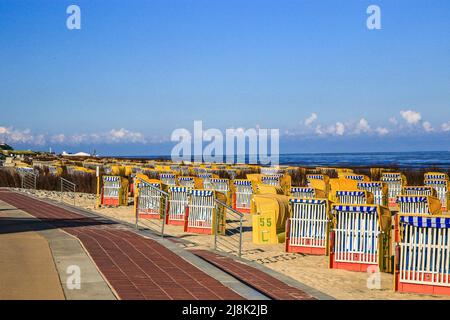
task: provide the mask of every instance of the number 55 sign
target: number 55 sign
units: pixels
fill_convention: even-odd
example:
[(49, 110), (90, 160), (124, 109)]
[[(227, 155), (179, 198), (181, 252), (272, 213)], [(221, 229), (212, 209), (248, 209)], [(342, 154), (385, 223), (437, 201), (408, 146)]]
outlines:
[(276, 227), (275, 219), (274, 214), (261, 214), (257, 215), (252, 216), (253, 243), (258, 244), (275, 244), (279, 243)]

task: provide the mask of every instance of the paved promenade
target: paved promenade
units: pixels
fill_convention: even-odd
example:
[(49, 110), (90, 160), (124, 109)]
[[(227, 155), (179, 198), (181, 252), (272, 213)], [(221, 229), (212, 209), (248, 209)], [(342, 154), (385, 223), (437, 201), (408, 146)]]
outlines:
[[(90, 295), (99, 299), (156, 299), (170, 300), (174, 299), (213, 300), (268, 299), (296, 299), (305, 300), (314, 299), (311, 295), (280, 281), (269, 275), (250, 266), (244, 266), (239, 262), (204, 251), (194, 252), (195, 255), (186, 250), (168, 246), (138, 234), (124, 225), (106, 219), (80, 214), (45, 201), (41, 201), (23, 194), (0, 188), (0, 205), (10, 210), (16, 210), (16, 214), (34, 216), (34, 223), (28, 222), (26, 230), (15, 230), (11, 228), (1, 236), (11, 239), (4, 246), (12, 249), (21, 244), (25, 246), (30, 242), (27, 237), (32, 237), (41, 239), (40, 251), (41, 263), (46, 266), (44, 274), (54, 286), (47, 294), (49, 299), (89, 299)], [(82, 272), (81, 278), (88, 276), (89, 281), (84, 285), (85, 291), (67, 290), (64, 279), (58, 280), (58, 273), (52, 262), (52, 252), (54, 257), (60, 275), (64, 273), (66, 267), (78, 257), (76, 265), (80, 265)], [(10, 253), (8, 260), (17, 265), (24, 265), (23, 269), (18, 268), (18, 273), (28, 272), (27, 265), (34, 267), (34, 263), (24, 261), (34, 256), (28, 253), (31, 248), (20, 258)], [(76, 244), (67, 240), (76, 240), (81, 250), (76, 251)], [(65, 247), (71, 247), (72, 253), (67, 255)], [(27, 236), (22, 238), (19, 231), (26, 231)], [(66, 242), (62, 242), (62, 235), (54, 232), (64, 233)], [(0, 220), (7, 221), (6, 215), (0, 215)], [(14, 281), (6, 284), (10, 287), (16, 286)], [(41, 283), (41, 279), (35, 279), (36, 286)], [(14, 270), (13, 266), (7, 266), (7, 270)], [(38, 246), (39, 241), (34, 241), (33, 246)], [(45, 246), (47, 240), (51, 245)], [(44, 238), (35, 232), (43, 234)]]

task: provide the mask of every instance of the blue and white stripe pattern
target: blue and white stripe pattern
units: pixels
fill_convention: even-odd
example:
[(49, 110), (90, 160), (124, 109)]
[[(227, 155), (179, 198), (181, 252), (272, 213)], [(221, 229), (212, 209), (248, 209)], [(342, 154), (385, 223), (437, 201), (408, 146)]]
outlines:
[(406, 186), (402, 188), (402, 193), (403, 195), (422, 196), (432, 196), (433, 194), (433, 190), (431, 186)]
[(366, 195), (365, 191), (346, 191), (338, 190), (337, 192), (336, 190), (336, 195), (339, 196), (356, 196), (361, 197)]
[(309, 174), (305, 176), (308, 178), (306, 179), (313, 179), (324, 180), (324, 175), (318, 174)]
[(426, 185), (447, 185), (448, 183), (448, 181), (443, 179), (439, 180), (425, 180), (424, 183)]
[(450, 228), (450, 217), (446, 217), (420, 216), (402, 216), (401, 214), (400, 218), (400, 222), (421, 228)]
[(265, 181), (263, 180), (274, 181), (278, 181), (280, 177), (281, 176), (275, 175), (270, 175), (266, 176), (262, 176), (262, 180)]
[(249, 180), (235, 180), (233, 181), (234, 185), (247, 186), (251, 186), (252, 184), (253, 183)]
[(449, 179), (448, 178), (447, 174), (443, 173), (436, 173), (432, 174), (425, 174), (424, 176), (425, 180), (441, 179), (445, 180)]
[(214, 191), (212, 190), (206, 190), (196, 189), (192, 189), (191, 191), (191, 195), (196, 196), (202, 196), (206, 197), (208, 196), (212, 196), (214, 195)]
[(190, 187), (176, 186), (170, 186), (169, 188), (169, 192), (176, 193), (183, 193), (190, 192), (191, 188)]
[(328, 200), (324, 199), (314, 199), (296, 198), (291, 198), (290, 197), (289, 202), (294, 203), (299, 203), (316, 204), (322, 204), (326, 202)]
[(167, 173), (161, 173), (160, 176), (160, 178), (167, 178), (165, 179), (170, 178), (174, 178), (175, 176), (175, 174)]
[(160, 188), (160, 183), (154, 182), (141, 181), (137, 183), (137, 187), (140, 188), (141, 188), (148, 186), (152, 186), (158, 188)]
[(428, 198), (425, 196), (398, 196), (397, 199), (397, 203), (424, 203), (428, 202)]
[(357, 184), (358, 189), (359, 188), (382, 188), (383, 185), (382, 182), (361, 182)]
[(181, 176), (180, 178), (179, 176), (179, 180), (182, 181), (194, 181), (194, 178), (192, 177)]
[(406, 191), (412, 190), (417, 191), (425, 191), (430, 190), (430, 187), (426, 186), (405, 186), (404, 189)]
[(291, 187), (291, 193), (313, 193), (315, 192), (314, 188), (308, 187)]
[(381, 177), (381, 181), (384, 182), (400, 182), (401, 180), (401, 178), (397, 177)]
[(103, 181), (108, 182), (115, 182), (120, 180), (120, 176), (104, 176), (103, 179)]
[(356, 205), (334, 205), (333, 208), (335, 211), (346, 212), (359, 212), (372, 213), (376, 213), (377, 211), (377, 206)]
[(216, 178), (211, 178), (211, 183), (228, 183), (228, 179)]
[(346, 178), (351, 180), (362, 181), (364, 180), (364, 175), (346, 175)]
[(397, 180), (402, 178), (401, 173), (382, 173), (382, 180), (383, 178), (392, 179), (397, 179)]
[(198, 176), (199, 178), (204, 179), (208, 179), (212, 178), (212, 174), (210, 173), (200, 173)]

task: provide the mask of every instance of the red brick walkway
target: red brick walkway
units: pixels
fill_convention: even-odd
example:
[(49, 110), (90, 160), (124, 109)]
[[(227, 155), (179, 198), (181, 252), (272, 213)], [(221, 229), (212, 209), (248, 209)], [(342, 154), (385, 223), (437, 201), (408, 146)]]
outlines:
[(315, 300), (312, 296), (296, 288), (292, 287), (264, 272), (252, 267), (236, 261), (230, 258), (205, 250), (189, 250), (193, 253), (228, 273), (242, 282), (254, 288), (269, 297), (276, 300)]
[(243, 299), (239, 295), (160, 244), (153, 240), (148, 239), (122, 228), (118, 224), (101, 222), (15, 192), (0, 190), (0, 199), (7, 203), (75, 236), (80, 240), (102, 273), (121, 299), (217, 299)]

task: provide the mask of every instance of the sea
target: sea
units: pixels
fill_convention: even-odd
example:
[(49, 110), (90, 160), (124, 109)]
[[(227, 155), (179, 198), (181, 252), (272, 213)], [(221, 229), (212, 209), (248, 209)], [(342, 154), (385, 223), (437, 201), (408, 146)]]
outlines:
[[(279, 161), (280, 165), (294, 165), (312, 167), (316, 166), (345, 167), (392, 167), (418, 169), (423, 168), (431, 168), (433, 167), (445, 169), (450, 169), (450, 151), (434, 151), (426, 152), (423, 151), (419, 152), (377, 152), (355, 153), (307, 153), (285, 154), (280, 154)], [(119, 158), (159, 159), (170, 160), (170, 156), (130, 156)], [(248, 156), (246, 159), (248, 164)]]

